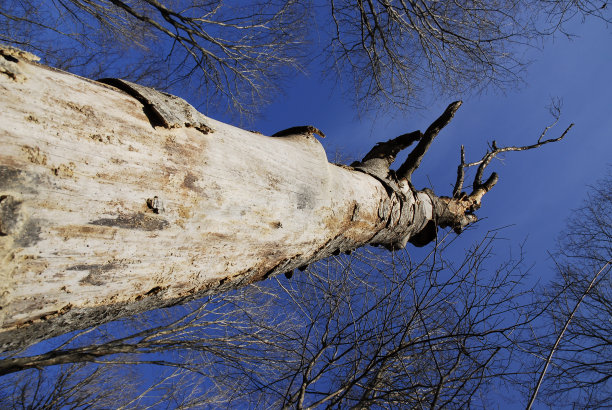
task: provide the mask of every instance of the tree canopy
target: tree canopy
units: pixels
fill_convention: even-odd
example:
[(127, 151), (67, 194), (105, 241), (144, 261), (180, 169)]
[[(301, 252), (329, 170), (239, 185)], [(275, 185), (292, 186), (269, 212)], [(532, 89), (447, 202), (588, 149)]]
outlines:
[(542, 389), (548, 403), (566, 400), (576, 406), (586, 408), (609, 407), (612, 403), (612, 367), (608, 359), (612, 353), (612, 276), (612, 177), (612, 173), (592, 185), (582, 206), (574, 212), (560, 238), (558, 248), (553, 257), (556, 267), (556, 276), (551, 286), (542, 291), (542, 303), (546, 305), (547, 335), (537, 337), (541, 344), (532, 348), (539, 354), (548, 356), (548, 368), (538, 367), (543, 379)]
[(390, 0), (320, 0), (261, 0), (243, 1), (213, 0), (160, 2), (156, 0), (76, 0), (35, 2), (28, 0), (6, 0), (0, 9), (0, 41), (26, 49), (40, 55), (47, 64), (88, 77), (121, 77), (136, 82), (172, 90), (204, 107), (228, 108), (235, 113), (255, 113), (298, 73), (305, 71), (335, 79), (360, 107), (378, 109), (382, 106), (411, 107), (419, 105), (425, 93), (432, 91), (438, 95), (458, 95), (493, 87), (503, 89), (519, 81), (528, 62), (524, 56), (525, 47), (537, 47), (546, 36), (565, 32), (565, 24), (574, 17), (594, 17), (610, 21), (609, 9), (604, 1), (480, 0), (465, 2)]
[[(561, 400), (589, 407), (609, 406), (609, 314), (610, 253), (608, 180), (598, 184), (588, 202), (571, 221), (555, 258), (559, 277), (544, 289), (525, 285), (529, 270), (521, 253), (504, 259), (493, 249), (503, 238), (503, 232), (490, 232), (473, 242), (462, 244), (451, 235), (435, 238), (432, 247), (409, 252), (366, 249), (333, 257), (309, 266), (288, 281), (278, 277), (247, 288), (75, 332), (23, 351), (11, 351), (0, 358), (0, 404), (4, 407), (62, 408), (168, 406), (179, 408), (214, 406), (293, 407), (485, 407), (521, 396), (555, 404)], [(525, 69), (524, 47), (537, 47), (546, 36), (566, 33), (566, 23), (573, 18), (611, 19), (604, 1), (478, 1), (462, 2), (424, 1), (242, 1), (50, 0), (41, 4), (28, 0), (6, 0), (0, 8), (0, 40), (41, 55), (45, 63), (89, 77), (122, 77), (183, 95), (208, 110), (228, 109), (239, 114), (253, 114), (277, 95), (296, 73), (310, 71), (336, 80), (362, 109), (377, 109), (390, 105), (404, 108), (418, 106), (429, 89), (443, 95), (506, 87), (519, 81)], [(470, 163), (461, 155), (452, 199), (469, 199), (462, 191), (465, 168), (476, 167), (473, 190), (496, 183), (482, 172), (496, 155), (530, 146), (502, 147), (493, 142), (483, 159)], [(376, 158), (376, 148), (361, 161)]]

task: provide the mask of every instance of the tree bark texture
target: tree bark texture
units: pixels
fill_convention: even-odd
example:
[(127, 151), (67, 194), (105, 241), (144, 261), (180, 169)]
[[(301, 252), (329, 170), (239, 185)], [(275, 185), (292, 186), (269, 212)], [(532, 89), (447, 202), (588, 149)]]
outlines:
[[(434, 239), (438, 225), (459, 231), (473, 221), (483, 195), (497, 182), (496, 173), (481, 183), (483, 169), (498, 152), (530, 149), (555, 140), (540, 141), (529, 147), (494, 148), (483, 160), (467, 165), (462, 157), (453, 197), (437, 197), (430, 190), (416, 191), (409, 180), (436, 135), (451, 119), (462, 102), (455, 102), (423, 133), (416, 131), (376, 145), (362, 160), (349, 166), (332, 165), (314, 134), (323, 134), (312, 126), (294, 127), (269, 136), (243, 130), (206, 117), (180, 98), (117, 79), (93, 81), (35, 63), (35, 57), (17, 49), (0, 48), (0, 351), (17, 349), (53, 336), (213, 293), (232, 289), (281, 273), (289, 273), (323, 258), (370, 244), (398, 250), (409, 241), (420, 247)], [(471, 195), (462, 192), (464, 167), (479, 166)], [(398, 152), (416, 142), (416, 146), (396, 173), (388, 169)]]
[[(247, 131), (206, 118), (175, 97), (151, 91), (151, 95), (168, 99), (170, 110), (188, 111), (187, 116), (164, 114), (164, 103), (150, 102), (144, 92), (129, 94), (115, 87), (36, 64), (24, 53), (6, 49), (0, 57), (0, 105), (3, 114), (0, 123), (0, 342), (3, 350), (18, 348), (49, 337), (151, 309), (167, 306), (211, 292), (220, 292), (298, 268), (338, 252), (345, 252), (370, 243), (392, 243), (421, 231), (433, 215), (430, 195), (417, 192), (401, 203), (380, 181), (365, 173), (329, 163), (322, 147), (307, 126), (274, 138)], [(398, 226), (400, 218), (411, 223)]]

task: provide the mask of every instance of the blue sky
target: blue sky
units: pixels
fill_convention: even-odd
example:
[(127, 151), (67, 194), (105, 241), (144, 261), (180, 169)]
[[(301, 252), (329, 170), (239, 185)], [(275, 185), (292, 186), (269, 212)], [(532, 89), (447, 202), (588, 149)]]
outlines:
[[(488, 168), (501, 174), (499, 183), (485, 198), (478, 214), (482, 220), (474, 230), (464, 233), (466, 247), (488, 230), (508, 226), (502, 233), (512, 251), (526, 239), (526, 265), (533, 265), (534, 279), (541, 278), (545, 281), (552, 276), (552, 265), (546, 253), (554, 249), (556, 240), (573, 208), (579, 207), (586, 195), (589, 184), (593, 184), (609, 170), (608, 164), (612, 164), (612, 55), (611, 28), (596, 20), (589, 20), (584, 24), (577, 20), (568, 28), (579, 36), (570, 41), (562, 36), (547, 40), (540, 49), (529, 49), (528, 56), (534, 61), (526, 71), (525, 82), (518, 88), (501, 93), (492, 91), (479, 95), (458, 95), (454, 98), (430, 96), (426, 109), (404, 113), (393, 112), (371, 113), (360, 117), (345, 95), (328, 80), (323, 80), (314, 68), (310, 76), (299, 75), (278, 99), (263, 112), (263, 116), (247, 127), (269, 135), (286, 128), (298, 125), (315, 125), (329, 136), (322, 141), (332, 161), (337, 153), (350, 160), (361, 158), (374, 144), (417, 129), (424, 130), (454, 99), (462, 99), (464, 104), (448, 127), (442, 131), (412, 180), (417, 188), (432, 187), (438, 195), (447, 195), (451, 193), (459, 157), (459, 146), (464, 143), (468, 161), (479, 159), (492, 139), (496, 139), (499, 145), (523, 145), (535, 142), (543, 129), (552, 119), (546, 108), (552, 97), (562, 98), (564, 102), (562, 116), (558, 126), (550, 131), (549, 137), (558, 136), (570, 122), (577, 124), (564, 141), (527, 152), (508, 154), (503, 162), (497, 160)], [(507, 256), (506, 249), (499, 249), (500, 259)], [(214, 116), (218, 119), (233, 122), (225, 118)]]
[[(464, 103), (453, 120), (439, 135), (413, 178), (416, 188), (433, 187), (438, 195), (450, 195), (455, 180), (460, 146), (464, 143), (468, 162), (479, 159), (494, 138), (500, 146), (534, 144), (544, 127), (554, 121), (547, 108), (553, 97), (563, 100), (562, 116), (557, 126), (549, 131), (548, 137), (558, 137), (571, 122), (576, 124), (563, 141), (530, 151), (511, 153), (490, 165), (489, 171), (497, 171), (501, 177), (496, 187), (484, 197), (482, 208), (476, 213), (481, 219), (476, 228), (462, 234), (465, 249), (489, 230), (507, 226), (499, 234), (506, 239), (507, 249), (497, 244), (496, 253), (501, 261), (517, 253), (520, 244), (524, 243), (525, 266), (530, 268), (532, 284), (539, 281), (544, 286), (554, 275), (553, 264), (548, 253), (555, 250), (556, 242), (573, 210), (581, 206), (591, 186), (612, 168), (612, 29), (596, 19), (585, 22), (576, 21), (568, 28), (578, 36), (570, 40), (563, 36), (548, 39), (540, 48), (528, 50), (528, 56), (532, 61), (520, 86), (505, 93), (492, 91), (479, 95), (458, 95), (454, 98), (431, 98), (432, 103), (426, 109), (405, 114), (392, 112), (379, 115), (357, 116), (354, 108), (340, 92), (317, 75), (298, 77), (283, 97), (264, 112), (264, 117), (252, 127), (268, 135), (290, 126), (310, 124), (320, 128), (328, 137), (322, 141), (332, 161), (338, 151), (350, 159), (359, 159), (376, 143), (416, 129), (424, 130), (453, 99), (462, 99)], [(509, 392), (505, 399), (498, 397), (497, 408), (524, 408), (527, 398)], [(417, 255), (418, 251), (408, 244), (408, 251)]]
[(416, 129), (424, 130), (453, 99), (462, 99), (464, 103), (451, 123), (439, 135), (413, 179), (417, 188), (432, 187), (438, 195), (450, 195), (455, 179), (460, 145), (465, 144), (467, 161), (479, 159), (492, 139), (496, 139), (499, 145), (523, 145), (535, 142), (545, 126), (553, 122), (547, 108), (554, 97), (563, 99), (562, 116), (557, 126), (549, 131), (548, 137), (558, 137), (572, 121), (576, 125), (562, 142), (548, 145), (536, 150), (508, 154), (503, 161), (496, 161), (488, 168), (500, 173), (500, 180), (495, 188), (485, 196), (482, 209), (477, 213), (482, 220), (477, 228), (481, 233), (503, 226), (512, 225), (502, 232), (511, 245), (526, 241), (527, 262), (535, 263), (534, 271), (538, 277), (550, 277), (547, 251), (554, 249), (556, 240), (572, 210), (580, 206), (586, 195), (588, 187), (604, 175), (612, 161), (612, 45), (611, 28), (596, 19), (585, 22), (577, 21), (567, 27), (578, 36), (570, 40), (561, 35), (549, 39), (539, 48), (529, 50), (527, 56), (532, 61), (520, 86), (505, 92), (491, 91), (486, 94), (438, 98), (432, 97), (426, 109), (404, 113), (392, 112), (360, 116), (344, 95), (331, 83), (315, 73), (309, 76), (299, 76), (278, 100), (264, 111), (263, 117), (251, 127), (268, 135), (295, 125), (315, 125), (328, 135), (322, 142), (332, 160), (337, 152), (351, 159), (359, 159), (376, 143)]

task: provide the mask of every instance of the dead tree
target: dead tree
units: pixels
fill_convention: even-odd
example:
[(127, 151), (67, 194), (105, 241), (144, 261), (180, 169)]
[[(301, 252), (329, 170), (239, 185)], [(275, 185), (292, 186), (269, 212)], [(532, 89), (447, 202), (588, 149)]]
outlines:
[[(0, 75), (2, 118), (0, 125), (0, 307), (0, 339), (3, 351), (25, 346), (45, 338), (144, 311), (180, 303), (213, 292), (219, 292), (305, 267), (315, 261), (369, 244), (399, 250), (409, 242), (420, 247), (435, 239), (438, 228), (452, 227), (457, 233), (474, 221), (483, 197), (497, 182), (497, 173), (485, 178), (483, 173), (493, 158), (501, 152), (531, 149), (564, 138), (544, 139), (545, 131), (534, 145), (518, 147), (498, 147), (494, 141), (482, 160), (466, 164), (462, 152), (455, 189), (451, 196), (438, 196), (430, 190), (416, 190), (410, 181), (435, 137), (451, 120), (462, 102), (453, 102), (424, 132), (415, 131), (376, 145), (362, 160), (349, 167), (328, 163), (322, 145), (316, 140), (314, 127), (295, 127), (271, 137), (239, 129), (206, 117), (179, 98), (121, 80), (92, 81), (34, 63), (34, 56), (6, 47), (0, 55)], [(397, 154), (415, 142), (416, 146), (396, 171), (389, 169)], [(465, 168), (477, 166), (470, 194), (462, 192)]]

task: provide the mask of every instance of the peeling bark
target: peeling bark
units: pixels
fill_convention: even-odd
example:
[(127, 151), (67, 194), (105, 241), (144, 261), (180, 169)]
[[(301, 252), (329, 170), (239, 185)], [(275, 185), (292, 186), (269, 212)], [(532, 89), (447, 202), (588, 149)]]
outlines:
[[(453, 197), (438, 197), (428, 190), (417, 191), (409, 181), (435, 136), (449, 122), (461, 103), (454, 103), (423, 133), (416, 131), (378, 145), (360, 162), (348, 167), (328, 163), (322, 146), (312, 134), (324, 135), (312, 126), (290, 128), (271, 137), (243, 130), (207, 118), (181, 99), (120, 80), (92, 81), (37, 64), (23, 55), (0, 48), (0, 104), (3, 113), (0, 128), (0, 344), (3, 351), (23, 347), (52, 336), (245, 285), (283, 272), (289, 278), (294, 269), (303, 269), (314, 261), (370, 244), (397, 250), (410, 242), (421, 247), (435, 238), (437, 226), (449, 226), (458, 231), (476, 219), (473, 212), (496, 179), (477, 186), (472, 194)], [(417, 146), (396, 173), (388, 169), (399, 151), (418, 141)]]

